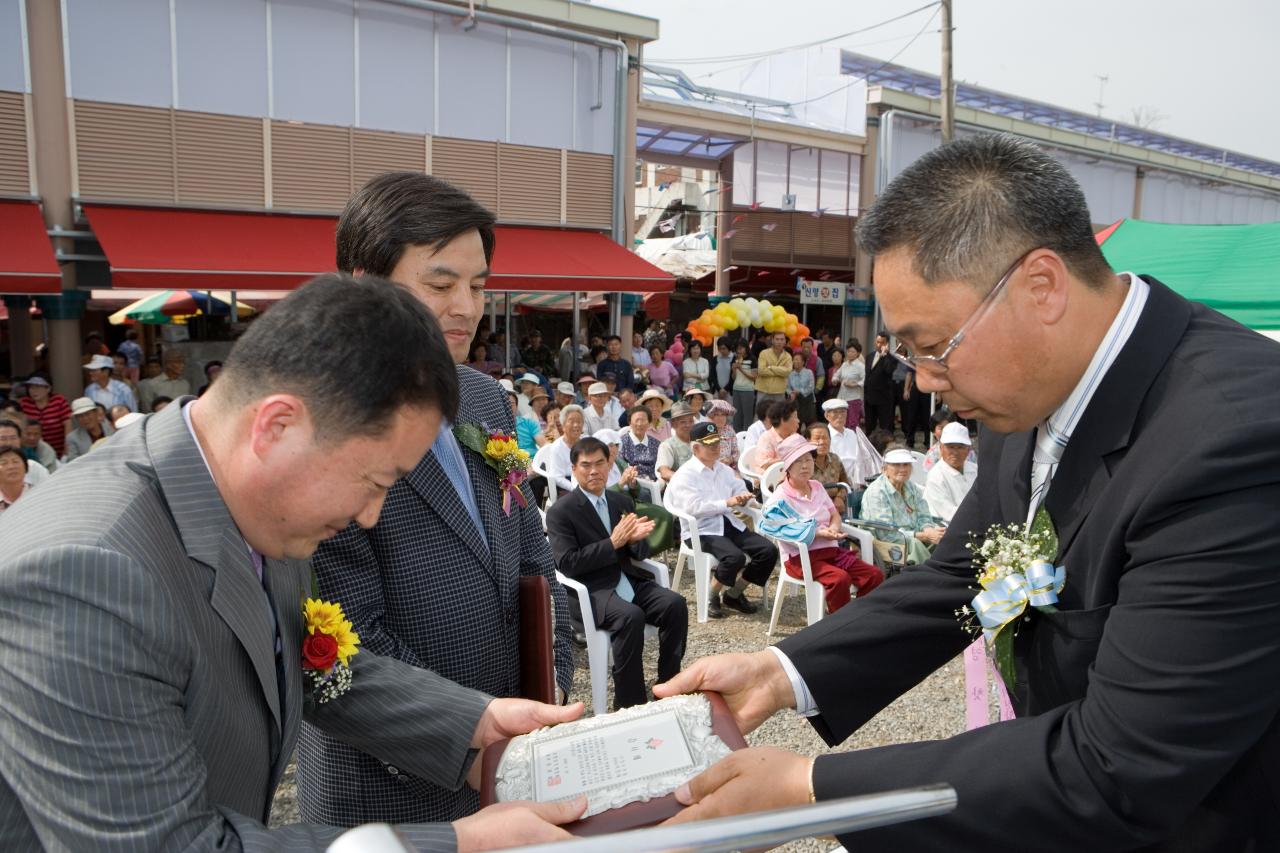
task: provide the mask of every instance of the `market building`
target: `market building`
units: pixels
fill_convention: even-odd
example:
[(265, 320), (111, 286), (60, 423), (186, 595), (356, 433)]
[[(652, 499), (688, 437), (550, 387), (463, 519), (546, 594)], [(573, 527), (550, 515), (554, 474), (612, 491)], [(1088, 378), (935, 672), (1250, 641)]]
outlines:
[[(462, 186), (497, 214), (501, 229), (490, 288), (497, 294), (604, 292), (615, 294), (670, 290), (672, 279), (629, 253), (638, 72), (633, 67), (644, 45), (658, 36), (656, 20), (579, 3), (489, 0), (480, 11), (471, 3), (428, 0), (340, 0), (304, 4), (265, 0), (207, 3), (202, 0), (0, 0), (0, 285), (11, 319), (40, 314), (40, 322), (9, 321), (10, 373), (29, 373), (34, 343), (48, 341), (55, 387), (79, 392), (82, 336), (98, 328), (125, 290), (172, 288), (227, 291), (264, 300), (334, 266), (333, 223), (350, 194), (374, 174), (395, 169), (425, 170)], [(622, 296), (609, 296), (613, 321), (622, 326)], [(493, 303), (507, 312), (520, 300), (498, 296)]]

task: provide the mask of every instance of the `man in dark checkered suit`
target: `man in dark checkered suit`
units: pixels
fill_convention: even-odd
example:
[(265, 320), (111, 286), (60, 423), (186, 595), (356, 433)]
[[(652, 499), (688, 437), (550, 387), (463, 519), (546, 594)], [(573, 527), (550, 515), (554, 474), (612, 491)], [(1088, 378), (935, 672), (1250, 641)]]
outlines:
[[(379, 523), (367, 531), (354, 525), (322, 546), (312, 561), (323, 595), (342, 601), (366, 649), (429, 669), (464, 686), (495, 696), (518, 696), (520, 662), (518, 588), (520, 575), (542, 574), (551, 582), (556, 628), (556, 681), (566, 696), (572, 677), (571, 631), (566, 596), (554, 576), (554, 564), (534, 505), (504, 515), (497, 475), (477, 453), (458, 444), (449, 430), (445, 429), (418, 466), (389, 491)], [(456, 424), (477, 423), (492, 431), (515, 431), (506, 395), (495, 381), (463, 365), (484, 307), (484, 288), (494, 247), (493, 216), (465, 193), (443, 181), (421, 173), (404, 172), (377, 176), (350, 200), (338, 226), (338, 265), (341, 270), (381, 275), (411, 288), (439, 320), (457, 368), (460, 403)], [(343, 827), (368, 822), (446, 821), (476, 812), (479, 799), (473, 790), (450, 791), (343, 743), (307, 725), (300, 740), (298, 775), (299, 804), (304, 818)]]

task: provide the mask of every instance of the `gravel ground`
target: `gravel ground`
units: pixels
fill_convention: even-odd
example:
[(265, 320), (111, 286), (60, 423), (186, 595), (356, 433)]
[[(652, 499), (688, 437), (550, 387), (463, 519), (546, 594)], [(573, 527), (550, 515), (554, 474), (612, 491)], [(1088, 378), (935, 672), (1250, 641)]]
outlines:
[[(964, 727), (963, 678), (962, 661), (957, 657), (873, 718), (836, 751), (845, 751), (904, 742), (945, 738), (961, 732)], [(760, 602), (760, 590), (751, 586), (750, 598), (762, 605), (755, 615), (732, 614), (727, 618), (698, 625), (694, 611), (693, 573), (685, 571), (680, 590), (689, 603), (690, 625), (686, 663), (713, 654), (756, 651), (764, 648), (774, 588), (770, 583), (768, 606)], [(747, 739), (753, 745), (773, 745), (808, 755), (818, 755), (829, 750), (806, 721), (787, 711), (773, 716)], [(272, 816), (272, 826), (298, 822), (292, 766), (278, 789)], [(785, 601), (774, 641), (804, 628), (805, 612), (802, 596), (794, 595)], [(571, 699), (580, 699), (590, 706), (590, 687), (585, 650), (575, 647), (577, 662)], [(816, 853), (833, 848), (834, 842), (806, 838), (776, 849), (793, 853)], [(656, 674), (656, 639), (646, 643), (646, 674), (651, 680)], [(668, 553), (668, 564), (674, 567), (674, 553)]]

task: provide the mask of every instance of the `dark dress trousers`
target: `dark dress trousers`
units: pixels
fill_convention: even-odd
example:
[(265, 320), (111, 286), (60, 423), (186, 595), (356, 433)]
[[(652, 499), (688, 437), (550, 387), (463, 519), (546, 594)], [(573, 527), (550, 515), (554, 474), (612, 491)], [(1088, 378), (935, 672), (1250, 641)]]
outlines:
[[(604, 492), (611, 525), (608, 531), (602, 526), (596, 508), (581, 489), (575, 489), (552, 506), (547, 515), (548, 538), (559, 572), (584, 584), (590, 593), (595, 627), (610, 632), (614, 664), (615, 704), (619, 709), (649, 701), (644, 681), (642, 656), (645, 624), (655, 624), (659, 629), (658, 681), (668, 680), (679, 672), (686, 645), (688, 609), (684, 597), (655, 583), (650, 574), (633, 566), (632, 561), (647, 558), (650, 549), (644, 539), (615, 550), (609, 536), (624, 515), (636, 510), (630, 497), (608, 490)], [(635, 591), (633, 602), (624, 601), (615, 590), (624, 572)], [(581, 619), (575, 596), (569, 599), (575, 618)]]
[(866, 358), (868, 366), (864, 383), (864, 397), (866, 428), (868, 434), (878, 428), (893, 430), (895, 405), (895, 389), (893, 374), (899, 362), (890, 354), (881, 355), (873, 349)]
[[(1101, 382), (1065, 449), (1045, 503), (1058, 531), (1066, 581), (1056, 613), (1035, 612), (1019, 628), (1015, 648), (1018, 676), (1013, 698), (1018, 717), (942, 741), (892, 746), (818, 758), (813, 783), (820, 799), (941, 781), (957, 788), (959, 805), (952, 815), (852, 834), (845, 843), (860, 851), (946, 850), (1111, 851), (1280, 851), (1280, 489), (1280, 346), (1147, 278), (1152, 289), (1134, 332)], [(993, 524), (1025, 521), (1034, 432), (1004, 435), (982, 432), (978, 478), (930, 562), (905, 570), (872, 595), (780, 643), (805, 680), (821, 713), (810, 721), (829, 744), (837, 743), (971, 642), (952, 613), (972, 599), (976, 582), (965, 544)]]

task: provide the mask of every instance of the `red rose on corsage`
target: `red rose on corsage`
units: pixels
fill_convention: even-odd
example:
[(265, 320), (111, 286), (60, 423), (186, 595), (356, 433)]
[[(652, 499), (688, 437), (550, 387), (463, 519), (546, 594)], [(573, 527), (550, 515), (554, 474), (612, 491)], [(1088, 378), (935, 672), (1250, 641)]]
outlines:
[(337, 658), (338, 652), (338, 642), (332, 635), (317, 632), (306, 637), (303, 643), (302, 652), (304, 668), (313, 670), (328, 671), (333, 665)]
[(309, 597), (303, 602), (304, 626), (301, 653), (306, 707), (310, 710), (340, 696), (350, 688), (352, 677), (349, 660), (358, 653), (359, 637), (339, 604)]

